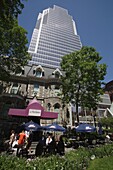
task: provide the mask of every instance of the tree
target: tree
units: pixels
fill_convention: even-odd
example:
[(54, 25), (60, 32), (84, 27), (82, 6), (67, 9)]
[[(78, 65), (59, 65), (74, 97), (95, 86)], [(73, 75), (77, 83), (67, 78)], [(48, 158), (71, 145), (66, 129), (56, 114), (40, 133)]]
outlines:
[(4, 19), (10, 22), (12, 19), (13, 21), (13, 19), (18, 17), (18, 14), (21, 14), (23, 7), (24, 9), (24, 5), (21, 1), (23, 0), (1, 0), (0, 3), (0, 18), (3, 20)]
[(3, 80), (8, 78), (11, 72), (15, 73), (15, 74), (20, 72), (23, 66), (25, 66), (30, 58), (30, 57), (27, 51), (28, 50), (27, 45), (28, 42), (26, 37), (27, 33), (24, 29), (18, 25), (18, 20), (17, 22), (18, 17), (18, 13), (19, 15), (24, 7), (20, 0), (1, 0), (0, 3), (0, 79)]
[(111, 116), (109, 117), (107, 117), (101, 118), (100, 124), (101, 122), (102, 127), (104, 127), (104, 131), (107, 132), (113, 132), (113, 117)]
[(87, 108), (86, 107), (90, 109), (92, 108), (95, 110), (100, 99), (100, 94), (104, 93), (103, 92), (101, 85), (103, 84), (104, 77), (106, 74), (106, 68), (107, 68), (106, 64), (99, 64), (99, 63), (102, 58), (96, 50), (92, 47), (87, 47), (83, 46), (80, 50), (67, 55), (63, 56), (61, 64), (61, 67), (65, 74), (65, 75), (61, 77), (62, 85), (61, 85), (63, 97), (63, 101), (67, 102), (68, 103), (70, 102), (75, 104), (76, 109), (76, 113), (78, 124), (79, 122), (78, 106), (82, 106), (83, 108)]

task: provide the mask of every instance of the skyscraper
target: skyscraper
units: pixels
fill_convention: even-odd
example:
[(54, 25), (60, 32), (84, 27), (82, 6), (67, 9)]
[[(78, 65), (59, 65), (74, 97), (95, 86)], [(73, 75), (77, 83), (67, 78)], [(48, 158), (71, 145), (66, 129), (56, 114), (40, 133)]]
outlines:
[(67, 10), (58, 6), (54, 5), (54, 6), (55, 7), (46, 9), (41, 13), (39, 13), (36, 24), (35, 28), (34, 28), (31, 40), (28, 51), (31, 54), (32, 58), (29, 62), (29, 64), (33, 65), (31, 64), (39, 65), (51, 68), (60, 68), (61, 57), (74, 51), (79, 50), (80, 50), (81, 46), (82, 46), (79, 35), (77, 33), (75, 22), (71, 16), (69, 15)]

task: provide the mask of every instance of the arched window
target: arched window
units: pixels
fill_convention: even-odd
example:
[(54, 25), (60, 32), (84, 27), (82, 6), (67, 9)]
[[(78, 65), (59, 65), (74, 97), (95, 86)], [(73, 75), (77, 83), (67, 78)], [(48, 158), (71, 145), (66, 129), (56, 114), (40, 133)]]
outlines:
[(60, 109), (61, 107), (59, 103), (55, 103), (57, 104), (54, 104), (54, 111), (58, 113), (58, 122), (62, 122), (61, 121)]
[(38, 68), (35, 73), (36, 77), (42, 77), (42, 70), (39, 68)]
[(33, 74), (37, 77), (41, 77), (44, 76), (44, 71), (41, 65), (40, 65), (33, 70)]
[(54, 108), (55, 110), (60, 108), (61, 107), (59, 103), (55, 103), (57, 104), (54, 104)]
[(47, 105), (47, 111), (50, 111), (51, 107), (51, 104), (49, 102)]
[(60, 73), (58, 72), (59, 71), (55, 72), (55, 78), (59, 78), (60, 77)]
[(59, 78), (62, 74), (60, 70), (58, 68), (51, 74), (55, 75), (55, 78)]

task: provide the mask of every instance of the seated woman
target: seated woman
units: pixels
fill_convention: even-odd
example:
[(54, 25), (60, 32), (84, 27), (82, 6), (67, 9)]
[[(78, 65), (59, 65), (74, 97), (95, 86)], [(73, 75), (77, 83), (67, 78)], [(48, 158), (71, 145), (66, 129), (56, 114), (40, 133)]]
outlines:
[(10, 140), (9, 143), (10, 147), (12, 147), (12, 145), (15, 140), (15, 131), (13, 130), (11, 130)]

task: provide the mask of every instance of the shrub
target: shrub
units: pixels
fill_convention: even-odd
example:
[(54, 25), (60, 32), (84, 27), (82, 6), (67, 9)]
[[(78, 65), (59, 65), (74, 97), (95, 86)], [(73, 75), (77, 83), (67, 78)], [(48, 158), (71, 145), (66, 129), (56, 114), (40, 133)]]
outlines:
[[(19, 169), (26, 170), (68, 170), (83, 170), (87, 168), (90, 164), (90, 162), (92, 162), (96, 160), (101, 158), (102, 159), (106, 156), (113, 156), (113, 144), (107, 144), (109, 145), (104, 145), (99, 147), (91, 148), (79, 148), (76, 150), (71, 151), (66, 153), (65, 156), (62, 157), (55, 155), (50, 156), (46, 157), (38, 157), (34, 159), (17, 158), (19, 157), (8, 155), (10, 156), (3, 154), (5, 155), (0, 155), (0, 170), (13, 170), (11, 169), (17, 170), (21, 170)], [(93, 161), (91, 161), (92, 159)]]

